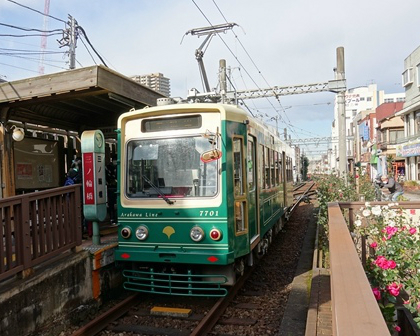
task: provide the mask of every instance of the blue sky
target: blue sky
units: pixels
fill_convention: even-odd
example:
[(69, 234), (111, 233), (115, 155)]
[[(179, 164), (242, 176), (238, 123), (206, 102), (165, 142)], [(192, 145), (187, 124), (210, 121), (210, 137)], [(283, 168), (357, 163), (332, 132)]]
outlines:
[[(172, 95), (185, 97), (190, 88), (203, 89), (194, 53), (205, 38), (184, 34), (190, 29), (230, 22), (240, 25), (220, 38), (213, 38), (204, 54), (204, 60), (211, 87), (216, 86), (219, 59), (225, 59), (232, 70), (232, 81), (239, 90), (323, 82), (333, 79), (337, 46), (345, 47), (345, 70), (349, 88), (375, 83), (387, 93), (402, 92), (401, 79), (405, 58), (420, 45), (420, 36), (417, 32), (420, 0), (393, 1), (387, 0), (321, 0), (317, 1), (307, 0), (281, 1), (277, 0), (155, 0), (70, 0), (50, 0), (50, 15), (66, 22), (71, 14), (86, 32), (89, 39), (110, 68), (126, 75), (160, 72), (171, 79)], [(271, 118), (280, 115), (278, 126), (281, 131), (286, 127), (293, 138), (324, 137), (329, 136), (333, 115), (333, 92), (280, 97), (280, 103), (274, 99), (247, 100), (247, 106), (256, 114), (262, 114), (273, 125)], [(16, 80), (36, 76), (39, 72), (39, 55), (18, 57), (8, 54), (11, 49), (41, 51), (41, 37), (24, 37), (0, 36), (0, 76), (8, 80)], [(0, 0), (0, 23), (26, 28), (44, 29), (43, 16), (6, 0)], [(64, 54), (48, 54), (44, 59), (45, 74), (68, 69), (68, 57)], [(79, 40), (76, 52), (77, 67), (100, 64), (99, 58), (90, 50), (91, 55)], [(62, 36), (52, 36), (47, 39), (47, 51), (64, 53), (68, 48), (60, 48), (57, 40)], [(15, 0), (22, 4), (43, 12), (45, 0)], [(30, 34), (35, 33), (0, 26), (0, 34)], [(48, 18), (48, 30), (64, 29), (64, 22)], [(323, 150), (325, 145), (316, 149)]]

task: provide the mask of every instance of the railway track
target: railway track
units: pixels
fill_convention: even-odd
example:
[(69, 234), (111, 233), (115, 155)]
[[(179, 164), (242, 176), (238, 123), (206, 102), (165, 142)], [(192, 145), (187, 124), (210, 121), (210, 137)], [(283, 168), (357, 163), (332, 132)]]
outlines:
[[(274, 241), (267, 255), (255, 266), (247, 269), (236, 285), (230, 288), (228, 295), (222, 298), (189, 298), (153, 296), (136, 294), (127, 298), (72, 334), (73, 336), (90, 335), (110, 336), (115, 335), (218, 335), (271, 334), (278, 331), (288, 294), (300, 253), (300, 247), (306, 231), (307, 220), (295, 217), (300, 217), (299, 211), (304, 207), (313, 208), (309, 201), (313, 192), (314, 183), (297, 186), (294, 191), (296, 204), (292, 208), (291, 217), (283, 230)], [(311, 216), (312, 212), (307, 210), (304, 216)], [(156, 307), (161, 308), (156, 314)]]

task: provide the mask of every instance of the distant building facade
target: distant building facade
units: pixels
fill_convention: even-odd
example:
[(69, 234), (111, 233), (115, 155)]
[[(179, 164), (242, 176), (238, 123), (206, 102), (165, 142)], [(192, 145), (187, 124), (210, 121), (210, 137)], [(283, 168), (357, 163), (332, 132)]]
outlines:
[(405, 88), (406, 98), (404, 105), (404, 107), (397, 115), (403, 117), (404, 123), (405, 141), (397, 146), (397, 156), (405, 159), (406, 173), (405, 180), (420, 180), (420, 46), (410, 54), (404, 61), (404, 70), (402, 74), (403, 86)]
[(159, 92), (168, 97), (170, 97), (170, 79), (165, 77), (162, 73), (150, 73), (152, 74), (140, 75), (132, 76), (131, 79), (158, 92)]
[[(346, 154), (350, 173), (354, 167), (354, 164), (360, 161), (362, 152), (371, 150), (369, 149), (376, 141), (375, 137), (376, 119), (373, 114), (369, 119), (368, 126), (370, 131), (363, 130), (364, 134), (370, 134), (369, 139), (364, 139), (365, 143), (364, 149), (360, 144), (355, 143), (355, 139), (364, 136), (360, 134), (362, 121), (367, 122), (366, 118), (369, 114), (374, 113), (377, 107), (385, 102), (389, 103), (394, 102), (405, 102), (405, 93), (395, 93), (387, 94), (382, 90), (378, 90), (376, 84), (369, 84), (371, 85), (358, 87), (347, 90), (345, 94), (346, 140)], [(330, 166), (332, 170), (338, 170), (339, 146), (339, 136), (338, 121), (338, 106), (335, 100), (334, 115), (334, 119), (331, 130), (332, 139), (331, 146), (331, 151)]]

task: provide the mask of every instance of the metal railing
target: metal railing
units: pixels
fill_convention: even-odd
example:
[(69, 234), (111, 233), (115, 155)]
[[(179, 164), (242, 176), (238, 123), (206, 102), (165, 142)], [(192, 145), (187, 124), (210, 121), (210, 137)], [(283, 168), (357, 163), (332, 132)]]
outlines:
[[(365, 237), (361, 241), (361, 253), (360, 257), (350, 233), (354, 228), (354, 212), (364, 206), (366, 202), (333, 202), (328, 204), (329, 247), (330, 259), (332, 310), (333, 319), (332, 323), (333, 335), (352, 335), (376, 335), (381, 336), (390, 334), (388, 329), (363, 268), (369, 251)], [(405, 209), (420, 209), (420, 202), (399, 202), (399, 206)], [(348, 209), (348, 222), (344, 217), (342, 209)], [(370, 202), (371, 205), (386, 205), (388, 202)]]
[(81, 244), (82, 240), (81, 205), (81, 184), (69, 186), (15, 196), (0, 200), (0, 281), (19, 274), (23, 276), (31, 273), (33, 267)]

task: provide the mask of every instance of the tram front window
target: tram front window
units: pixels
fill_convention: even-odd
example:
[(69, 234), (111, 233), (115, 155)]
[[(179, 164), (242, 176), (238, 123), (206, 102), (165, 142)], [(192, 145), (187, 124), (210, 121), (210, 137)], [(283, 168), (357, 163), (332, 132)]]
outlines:
[(200, 158), (202, 153), (214, 149), (213, 145), (204, 136), (164, 139), (133, 140), (127, 143), (127, 166), (126, 195), (131, 198), (160, 198), (164, 195), (170, 198), (209, 197), (215, 196), (218, 192), (217, 171), (218, 160), (205, 162)]

